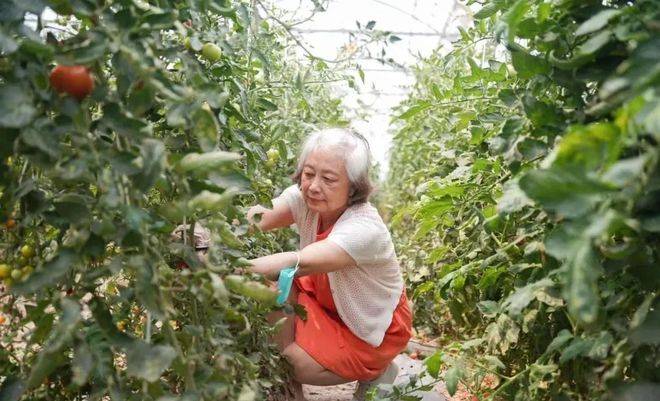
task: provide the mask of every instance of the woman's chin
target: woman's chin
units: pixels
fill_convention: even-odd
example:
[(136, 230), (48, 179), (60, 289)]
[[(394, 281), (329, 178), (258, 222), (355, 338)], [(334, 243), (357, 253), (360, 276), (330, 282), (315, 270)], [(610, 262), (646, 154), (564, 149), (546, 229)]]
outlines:
[(324, 212), (326, 208), (324, 203), (323, 201), (319, 201), (307, 200), (306, 204), (307, 204), (308, 209), (309, 209), (314, 212)]

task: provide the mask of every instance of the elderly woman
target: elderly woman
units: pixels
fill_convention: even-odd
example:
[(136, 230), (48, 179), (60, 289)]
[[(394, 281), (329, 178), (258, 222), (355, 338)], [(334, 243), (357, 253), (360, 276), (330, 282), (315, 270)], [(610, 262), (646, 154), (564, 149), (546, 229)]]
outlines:
[(369, 177), (370, 154), (366, 139), (345, 129), (327, 129), (311, 134), (303, 145), (294, 179), (295, 183), (274, 200), (272, 210), (259, 206), (252, 207), (248, 212), (248, 219), (252, 221), (255, 214), (262, 214), (257, 226), (264, 231), (296, 224), (300, 237), (300, 251), (274, 254), (252, 260), (252, 270), (275, 280), (283, 268), (299, 265), (288, 302), (304, 305), (307, 313), (306, 321), (291, 315), (276, 341), (283, 354), (294, 367), (296, 399), (302, 399), (302, 384), (333, 385), (359, 380), (355, 398), (362, 399), (369, 388), (377, 384), (393, 382), (398, 370), (392, 359), (405, 348), (411, 334), (411, 315), (400, 270), (390, 235), (377, 210), (368, 201), (372, 187)]

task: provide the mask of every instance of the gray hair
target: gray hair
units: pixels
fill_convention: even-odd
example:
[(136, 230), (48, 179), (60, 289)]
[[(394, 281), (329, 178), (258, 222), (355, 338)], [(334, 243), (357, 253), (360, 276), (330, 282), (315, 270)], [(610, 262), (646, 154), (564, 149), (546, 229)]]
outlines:
[(330, 150), (335, 151), (344, 161), (351, 188), (349, 195), (348, 205), (366, 202), (374, 189), (369, 176), (369, 170), (371, 162), (371, 157), (369, 145), (366, 139), (355, 131), (339, 128), (330, 128), (313, 132), (307, 138), (303, 144), (296, 171), (293, 176), (293, 180), (300, 186), (304, 163), (310, 153), (318, 149)]

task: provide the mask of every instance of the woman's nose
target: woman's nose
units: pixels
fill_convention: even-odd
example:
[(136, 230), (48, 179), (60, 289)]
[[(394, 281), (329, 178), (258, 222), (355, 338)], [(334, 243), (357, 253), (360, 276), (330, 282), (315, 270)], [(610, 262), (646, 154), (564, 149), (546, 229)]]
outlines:
[(314, 177), (311, 181), (309, 188), (310, 191), (318, 192), (320, 187), (319, 188), (318, 177)]

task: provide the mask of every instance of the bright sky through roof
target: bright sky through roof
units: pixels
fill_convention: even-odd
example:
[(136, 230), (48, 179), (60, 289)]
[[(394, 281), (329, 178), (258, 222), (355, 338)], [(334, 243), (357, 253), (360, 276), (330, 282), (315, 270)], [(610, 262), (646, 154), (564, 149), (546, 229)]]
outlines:
[[(330, 59), (336, 59), (342, 47), (351, 41), (348, 30), (357, 30), (356, 20), (364, 27), (370, 21), (376, 21), (374, 29), (394, 32), (402, 40), (388, 45), (386, 57), (390, 57), (403, 66), (415, 65), (421, 57), (429, 56), (440, 44), (448, 47), (457, 34), (457, 27), (469, 24), (471, 19), (466, 16), (467, 8), (453, 0), (334, 0), (329, 2), (326, 11), (317, 13), (313, 19), (295, 27), (296, 32), (314, 55)], [(361, 82), (355, 69), (356, 82), (359, 86), (359, 94), (345, 86), (336, 85), (332, 88), (341, 97), (355, 128), (369, 139), (374, 157), (381, 167), (381, 177), (385, 177), (389, 150), (391, 143), (390, 123), (392, 108), (404, 100), (414, 79), (410, 72), (383, 64), (376, 60), (359, 59), (355, 61), (365, 71), (365, 84)], [(297, 10), (295, 21), (306, 17), (314, 6), (312, 0), (277, 0), (273, 3), (279, 8), (293, 12)], [(369, 104), (369, 117), (362, 119), (355, 116), (358, 109)], [(380, 54), (381, 45), (373, 44), (369, 48), (373, 54)], [(300, 56), (306, 56), (301, 49)]]

